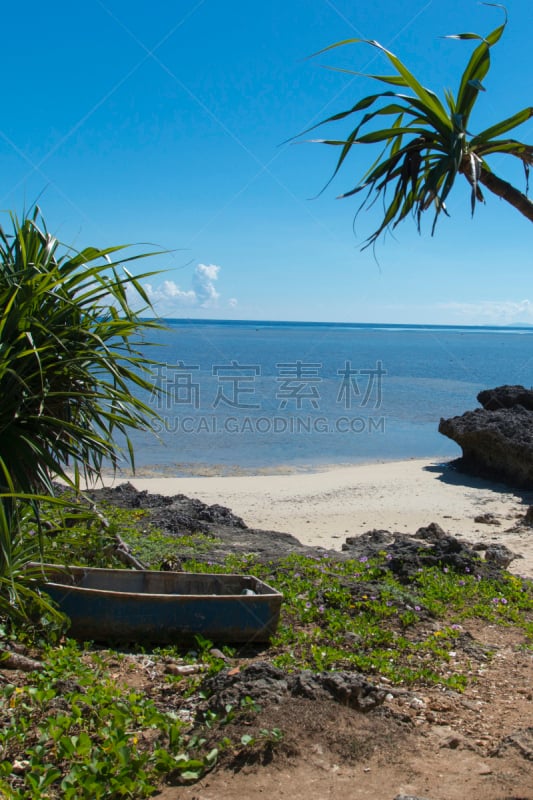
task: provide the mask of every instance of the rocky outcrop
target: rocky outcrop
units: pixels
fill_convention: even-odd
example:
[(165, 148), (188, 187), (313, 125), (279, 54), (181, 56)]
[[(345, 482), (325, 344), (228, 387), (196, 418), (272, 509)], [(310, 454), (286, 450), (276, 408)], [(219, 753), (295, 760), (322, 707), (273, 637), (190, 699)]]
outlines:
[(364, 713), (370, 711), (383, 704), (386, 696), (386, 690), (368, 680), (360, 673), (351, 671), (326, 672), (318, 673), (307, 670), (293, 672), (289, 674), (267, 662), (258, 661), (242, 668), (228, 668), (205, 680), (202, 685), (202, 692), (209, 698), (205, 705), (213, 712), (223, 714), (227, 707), (240, 708), (251, 698), (254, 702), (282, 704), (288, 696), (305, 697), (310, 700), (331, 699), (343, 705)]
[(440, 419), (439, 432), (447, 436), (461, 446), (463, 453), (458, 465), (462, 471), (503, 482), (517, 488), (533, 489), (533, 392), (520, 386), (504, 386), (480, 392), (477, 399), (485, 407), (448, 419)]
[(520, 406), (531, 411), (533, 410), (533, 390), (527, 389), (520, 385), (505, 385), (495, 388), (481, 391), (477, 396), (478, 401), (485, 410), (493, 411)]
[[(516, 555), (504, 547), (499, 560), (495, 549), (490, 558), (486, 555), (484, 561), (479, 558), (479, 549), (491, 549), (471, 545), (448, 534), (437, 524), (433, 522), (410, 535), (382, 530), (372, 530), (357, 536), (348, 537), (342, 547), (342, 552), (350, 558), (357, 559), (363, 563), (383, 552), (387, 553), (386, 566), (401, 583), (411, 583), (422, 568), (435, 567), (479, 575), (485, 578), (497, 579), (502, 567), (507, 567)], [(377, 586), (372, 586), (359, 577), (353, 585), (348, 584), (346, 588), (370, 595), (379, 591)]]
[[(176, 553), (171, 560), (160, 565), (162, 569), (180, 569), (180, 559), (194, 558), (200, 561), (223, 564), (229, 554), (242, 555), (253, 552), (258, 559), (266, 561), (277, 560), (293, 553), (315, 556), (327, 553), (334, 555), (333, 551), (303, 545), (296, 537), (288, 533), (249, 528), (243, 520), (228, 508), (217, 504), (208, 505), (198, 499), (179, 494), (170, 497), (137, 490), (130, 482), (111, 488), (102, 488), (86, 493), (90, 498), (98, 503), (102, 501), (119, 507), (144, 510), (146, 521), (161, 531), (176, 537)], [(195, 537), (195, 543), (190, 541), (191, 534)]]

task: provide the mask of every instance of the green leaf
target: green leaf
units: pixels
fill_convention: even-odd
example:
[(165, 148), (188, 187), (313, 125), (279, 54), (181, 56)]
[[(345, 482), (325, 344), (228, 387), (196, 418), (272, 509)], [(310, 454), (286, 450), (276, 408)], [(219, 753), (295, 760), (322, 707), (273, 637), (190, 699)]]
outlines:
[(496, 136), (500, 136), (510, 130), (522, 124), (528, 120), (533, 116), (533, 107), (526, 107), (510, 117), (486, 129), (471, 139), (473, 147), (479, 142), (481, 142), (489, 140)]
[(413, 127), (406, 127), (402, 128), (392, 128), (379, 130), (359, 137), (355, 143), (355, 144), (364, 143), (376, 143), (381, 141), (390, 140), (399, 135), (417, 133), (422, 135), (426, 133), (426, 129), (421, 127), (417, 128)]
[(367, 44), (383, 52), (398, 72), (398, 76), (383, 76), (375, 75), (368, 76), (387, 83), (409, 87), (417, 96), (427, 111), (428, 115), (432, 116), (434, 120), (444, 127), (448, 126), (448, 122), (446, 112), (437, 96), (432, 92), (424, 87), (400, 60), (400, 59), (378, 42), (374, 40), (369, 40), (357, 38), (353, 38), (338, 42), (323, 49), (314, 55), (320, 55), (336, 48), (359, 43)]
[[(481, 43), (474, 51), (462, 76), (457, 98), (456, 107), (458, 112), (464, 116), (464, 125), (467, 126), (472, 109), (478, 93), (477, 82), (481, 82), (489, 70), (490, 64), (490, 47), (497, 43), (504, 32), (507, 22), (507, 15), (504, 8), (505, 16), (505, 22), (484, 38), (471, 35), (467, 38), (481, 38)], [(465, 38), (464, 34), (456, 38)]]
[(406, 85), (416, 94), (425, 108), (427, 108), (429, 114), (439, 120), (442, 125), (447, 126), (448, 122), (446, 112), (437, 96), (429, 90), (423, 87), (415, 77), (400, 60), (400, 59), (377, 42), (371, 41), (368, 43), (375, 46), (386, 55), (405, 81)]
[(186, 770), (180, 773), (180, 777), (185, 781), (194, 781), (198, 780), (202, 776), (203, 770), (203, 763), (202, 768), (195, 770)]
[(516, 157), (529, 164), (533, 163), (533, 146), (529, 146), (515, 140), (492, 140), (472, 148), (478, 155), (485, 156), (494, 153), (508, 154)]

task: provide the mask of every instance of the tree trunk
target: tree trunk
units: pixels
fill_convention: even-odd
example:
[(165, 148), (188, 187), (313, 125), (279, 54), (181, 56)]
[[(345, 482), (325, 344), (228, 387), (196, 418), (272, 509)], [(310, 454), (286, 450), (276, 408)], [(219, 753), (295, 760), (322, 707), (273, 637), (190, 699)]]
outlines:
[(478, 178), (479, 182), (492, 192), (509, 203), (514, 207), (528, 219), (533, 222), (533, 202), (524, 194), (510, 184), (482, 166)]

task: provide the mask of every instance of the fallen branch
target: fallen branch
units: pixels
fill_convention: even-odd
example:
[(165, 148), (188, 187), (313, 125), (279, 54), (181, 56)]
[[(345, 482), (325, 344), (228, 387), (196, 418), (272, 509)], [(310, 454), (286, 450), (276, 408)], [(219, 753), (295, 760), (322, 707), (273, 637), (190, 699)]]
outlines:
[(20, 670), (25, 672), (40, 671), (44, 669), (44, 665), (40, 662), (23, 655), (6, 650), (0, 649), (0, 668)]
[(113, 548), (113, 552), (122, 563), (139, 570), (146, 570), (147, 566), (140, 561), (132, 554), (130, 546), (117, 534), (115, 537), (115, 543)]
[[(119, 534), (115, 534), (113, 543), (110, 547), (106, 548), (106, 552), (114, 554), (123, 564), (138, 570), (145, 570), (149, 568), (134, 556), (129, 545), (121, 538)], [(109, 522), (98, 510), (94, 504), (91, 510), (97, 515), (104, 530), (109, 531)]]

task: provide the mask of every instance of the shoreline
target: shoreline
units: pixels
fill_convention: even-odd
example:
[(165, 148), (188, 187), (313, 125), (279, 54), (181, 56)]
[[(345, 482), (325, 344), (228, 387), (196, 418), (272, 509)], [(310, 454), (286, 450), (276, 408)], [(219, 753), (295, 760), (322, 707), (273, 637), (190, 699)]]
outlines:
[[(252, 528), (290, 533), (306, 545), (340, 549), (347, 536), (356, 536), (374, 528), (409, 534), (433, 522), (438, 523), (446, 532), (473, 543), (504, 544), (522, 557), (512, 562), (511, 570), (519, 574), (533, 575), (533, 544), (530, 529), (512, 530), (533, 501), (533, 492), (517, 492), (503, 485), (457, 472), (448, 460), (436, 459), (413, 459), (332, 467), (313, 472), (217, 476), (205, 477), (128, 476), (104, 477), (105, 485), (116, 486), (128, 481), (138, 489), (168, 496), (183, 494), (209, 504), (218, 504), (228, 507)], [(475, 521), (486, 514), (489, 521)]]
[[(299, 463), (281, 462), (264, 466), (244, 466), (236, 464), (208, 463), (190, 463), (184, 462), (138, 466), (134, 475), (129, 469), (118, 470), (115, 481), (148, 480), (181, 480), (211, 478), (262, 477), (306, 475), (329, 472), (346, 469), (377, 466), (387, 464), (396, 464), (417, 461), (437, 464), (452, 465), (461, 455), (452, 456), (448, 454), (427, 455), (402, 458), (376, 458), (353, 461), (334, 461)], [(103, 471), (104, 480), (112, 480), (114, 476), (111, 470)]]

